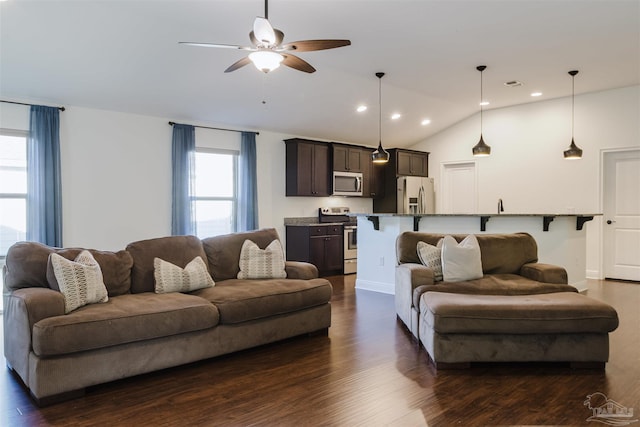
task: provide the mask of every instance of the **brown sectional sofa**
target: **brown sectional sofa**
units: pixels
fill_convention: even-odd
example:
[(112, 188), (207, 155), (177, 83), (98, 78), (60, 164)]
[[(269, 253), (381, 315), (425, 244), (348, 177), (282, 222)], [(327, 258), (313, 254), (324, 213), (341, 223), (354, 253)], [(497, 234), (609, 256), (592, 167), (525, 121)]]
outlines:
[[(37, 403), (41, 405), (82, 394), (85, 387), (225, 354), (295, 336), (319, 331), (326, 333), (331, 323), (331, 285), (327, 280), (319, 278), (315, 265), (286, 261), (287, 279), (238, 280), (240, 250), (246, 238), (263, 248), (279, 236), (273, 228), (202, 239), (191, 236), (173, 236), (134, 242), (120, 252), (91, 251), (101, 268), (109, 296), (109, 302), (87, 305), (65, 315), (63, 294), (49, 287), (53, 274), (47, 270), (47, 260), (51, 251), (73, 260), (81, 249), (59, 249), (32, 242), (17, 243), (8, 251), (4, 272), (4, 348), (7, 364), (22, 380)], [(182, 267), (198, 255), (206, 261), (215, 286), (188, 293), (154, 294), (153, 258), (157, 257)]]
[[(537, 244), (528, 233), (476, 235), (481, 253), (483, 278), (458, 282), (434, 282), (434, 271), (421, 264), (416, 251), (418, 240), (435, 245), (444, 235), (413, 232), (405, 232), (397, 238), (396, 292), (395, 297), (398, 316), (422, 344), (437, 368), (468, 367), (471, 362), (504, 361), (537, 361), (570, 362), (573, 367), (592, 367), (603, 368), (609, 357), (609, 333), (618, 327), (618, 315), (613, 307), (578, 293), (576, 289), (568, 285), (566, 271), (560, 267), (537, 263)], [(467, 235), (453, 235), (459, 243)]]
[[(445, 235), (441, 234), (417, 232), (404, 232), (396, 239), (396, 251), (397, 259), (395, 289), (395, 302), (397, 315), (414, 335), (419, 338), (420, 297), (428, 291), (467, 294), (500, 295), (527, 295), (560, 292), (577, 292), (577, 289), (567, 284), (567, 274), (565, 268), (547, 264), (538, 263), (537, 246), (534, 238), (527, 233), (499, 234), (482, 234), (476, 235), (480, 248), (484, 276), (480, 279), (460, 282), (434, 282), (434, 274), (433, 270), (421, 264), (416, 251), (418, 240), (435, 246)], [(452, 235), (459, 243), (468, 235)]]

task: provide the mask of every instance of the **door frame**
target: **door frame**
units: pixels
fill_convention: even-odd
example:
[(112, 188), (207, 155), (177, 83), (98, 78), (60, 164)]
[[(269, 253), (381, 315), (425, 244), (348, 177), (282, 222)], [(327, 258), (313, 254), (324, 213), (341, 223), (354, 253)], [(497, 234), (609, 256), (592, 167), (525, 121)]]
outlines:
[(631, 147), (611, 148), (600, 149), (600, 159), (599, 172), (600, 176), (599, 189), (599, 210), (601, 214), (601, 218), (599, 228), (599, 236), (600, 240), (598, 250), (599, 270), (598, 275), (598, 279), (603, 280), (605, 276), (604, 255), (605, 238), (604, 203), (605, 181), (605, 157), (609, 154), (638, 151), (640, 150), (640, 146), (629, 146)]
[(436, 202), (436, 207), (441, 206), (437, 209), (437, 213), (450, 213), (443, 210), (445, 205), (443, 196), (444, 192), (446, 171), (447, 169), (466, 165), (473, 165), (474, 174), (473, 205), (474, 213), (478, 212), (479, 199), (478, 194), (478, 164), (476, 160), (466, 160), (464, 161), (449, 161), (440, 163), (440, 171), (439, 194), (436, 194), (436, 198), (440, 198)]

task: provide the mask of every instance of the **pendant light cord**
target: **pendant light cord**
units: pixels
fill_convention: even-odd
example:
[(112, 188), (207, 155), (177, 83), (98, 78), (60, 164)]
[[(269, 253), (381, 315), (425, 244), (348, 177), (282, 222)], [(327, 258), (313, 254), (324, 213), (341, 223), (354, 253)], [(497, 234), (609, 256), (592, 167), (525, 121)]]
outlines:
[(379, 77), (379, 143), (381, 146), (381, 116), (382, 118), (381, 109), (381, 85), (381, 78), (383, 77)]
[(576, 74), (572, 75), (572, 130), (572, 142), (574, 139), (574, 104), (575, 90), (574, 86), (575, 82), (575, 75)]
[(480, 105), (481, 109), (480, 109), (481, 129), (481, 135), (482, 137), (483, 129), (483, 73), (484, 69), (480, 71), (481, 75), (481, 90)]

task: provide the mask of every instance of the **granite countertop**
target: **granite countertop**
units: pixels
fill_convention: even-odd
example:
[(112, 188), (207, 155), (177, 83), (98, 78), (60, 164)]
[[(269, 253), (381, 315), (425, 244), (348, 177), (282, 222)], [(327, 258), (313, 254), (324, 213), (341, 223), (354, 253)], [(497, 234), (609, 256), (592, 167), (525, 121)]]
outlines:
[(353, 217), (364, 216), (393, 217), (500, 217), (498, 216), (507, 217), (572, 217), (601, 216), (604, 214), (600, 213), (488, 213), (466, 214), (409, 214), (387, 213), (352, 213), (348, 215)]
[(344, 225), (348, 226), (353, 225), (357, 225), (357, 218), (353, 217), (350, 222), (319, 222), (318, 217), (292, 217), (288, 218), (284, 218), (284, 226), (308, 226), (331, 225)]

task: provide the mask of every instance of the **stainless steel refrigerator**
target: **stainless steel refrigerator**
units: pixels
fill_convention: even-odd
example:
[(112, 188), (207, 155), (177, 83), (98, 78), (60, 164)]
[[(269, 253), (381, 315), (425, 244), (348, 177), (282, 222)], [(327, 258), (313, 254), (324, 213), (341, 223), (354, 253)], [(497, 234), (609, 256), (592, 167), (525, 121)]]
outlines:
[(408, 214), (431, 214), (435, 213), (435, 203), (434, 182), (434, 178), (423, 177), (403, 176), (397, 178), (397, 213)]

